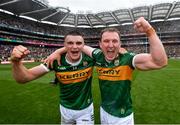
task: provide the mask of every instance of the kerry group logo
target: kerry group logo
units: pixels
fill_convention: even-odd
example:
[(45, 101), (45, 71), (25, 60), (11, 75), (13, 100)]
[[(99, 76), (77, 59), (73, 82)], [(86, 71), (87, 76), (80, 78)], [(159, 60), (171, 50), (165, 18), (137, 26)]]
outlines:
[(64, 84), (69, 84), (74, 83), (81, 82), (87, 79), (92, 76), (92, 69), (94, 68), (90, 67), (82, 70), (75, 71), (65, 72), (57, 72), (56, 75), (59, 81)]
[(112, 68), (96, 67), (99, 77), (99, 79), (104, 80), (114, 81), (123, 80), (131, 80), (132, 78), (132, 73), (133, 69), (132, 69), (128, 66), (117, 66), (119, 67)]

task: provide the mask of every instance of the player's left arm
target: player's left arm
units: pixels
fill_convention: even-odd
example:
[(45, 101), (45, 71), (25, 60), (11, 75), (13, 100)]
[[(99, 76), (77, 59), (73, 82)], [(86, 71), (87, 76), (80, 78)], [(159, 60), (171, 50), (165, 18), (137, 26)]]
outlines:
[(136, 20), (134, 24), (134, 28), (140, 32), (142, 32), (146, 33), (147, 36), (149, 41), (150, 47), (150, 53), (146, 53), (138, 54), (134, 57), (134, 63), (136, 68), (142, 70), (160, 69), (168, 64), (168, 61), (166, 53), (162, 43), (152, 26), (142, 17), (137, 20)]

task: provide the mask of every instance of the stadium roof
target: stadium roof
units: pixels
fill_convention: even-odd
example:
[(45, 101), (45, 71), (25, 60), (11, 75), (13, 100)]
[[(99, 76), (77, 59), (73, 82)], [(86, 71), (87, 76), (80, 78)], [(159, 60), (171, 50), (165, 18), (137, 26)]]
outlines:
[(109, 11), (92, 14), (77, 14), (71, 13), (71, 11), (67, 8), (60, 7), (56, 7), (56, 8), (48, 6), (47, 4), (43, 3), (38, 0), (0, 0), (0, 9), (5, 10), (14, 14), (21, 17), (29, 17), (37, 20), (43, 22), (51, 22), (60, 26), (84, 27), (98, 27), (103, 26), (120, 25), (128, 23), (132, 23), (138, 18), (142, 16), (149, 21), (162, 20), (167, 20), (175, 18), (180, 18), (180, 2), (166, 3), (162, 3), (154, 5), (148, 6), (142, 6), (129, 9), (120, 9), (113, 11)]

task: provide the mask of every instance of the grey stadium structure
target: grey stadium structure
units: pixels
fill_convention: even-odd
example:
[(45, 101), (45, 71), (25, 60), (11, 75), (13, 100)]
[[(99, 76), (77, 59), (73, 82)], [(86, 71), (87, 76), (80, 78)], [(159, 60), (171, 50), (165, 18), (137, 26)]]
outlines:
[(46, 57), (56, 49), (63, 46), (63, 39), (65, 34), (69, 31), (73, 30), (77, 30), (81, 31), (84, 35), (86, 44), (94, 47), (98, 47), (99, 33), (103, 28), (108, 27), (115, 27), (119, 29), (122, 35), (121, 38), (123, 48), (124, 47), (130, 51), (134, 51), (137, 53), (144, 52), (148, 52), (148, 46), (147, 38), (145, 34), (137, 33), (133, 28), (133, 23), (138, 17), (143, 17), (150, 22), (157, 32), (165, 47), (167, 53), (169, 57), (176, 58), (180, 57), (180, 1), (176, 1), (171, 3), (161, 3), (153, 5), (147, 6), (141, 6), (132, 8), (124, 9), (119, 9), (115, 10), (96, 13), (82, 14), (76, 14), (72, 13), (68, 8), (60, 7), (54, 8), (43, 2), (39, 0), (0, 0), (0, 49), (1, 61), (7, 61), (13, 46), (21, 44), (27, 46), (33, 52), (27, 58), (27, 60), (35, 60), (39, 61)]

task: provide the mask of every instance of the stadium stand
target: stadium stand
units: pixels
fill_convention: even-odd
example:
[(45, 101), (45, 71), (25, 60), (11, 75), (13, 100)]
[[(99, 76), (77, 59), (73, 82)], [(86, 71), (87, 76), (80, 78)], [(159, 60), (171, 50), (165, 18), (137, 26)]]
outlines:
[[(166, 3), (162, 3), (150, 6), (143, 6), (130, 9), (121, 9), (109, 12), (104, 12), (93, 14), (74, 14), (70, 12), (67, 8), (61, 8), (63, 7), (55, 8), (51, 7), (37, 0), (1, 0), (0, 3), (0, 55), (0, 62), (4, 61), (8, 61), (13, 46), (21, 44), (27, 46), (31, 50), (31, 54), (25, 59), (28, 60), (40, 61), (45, 58), (56, 49), (63, 46), (63, 41), (64, 35), (68, 32), (72, 30), (77, 30), (84, 34), (86, 44), (94, 47), (98, 47), (99, 34), (101, 30), (105, 27), (115, 27), (119, 29), (122, 35), (121, 36), (122, 46), (129, 50), (138, 53), (147, 52), (149, 46), (145, 34), (137, 33), (133, 28), (133, 23), (137, 18), (142, 16), (149, 21), (156, 30), (165, 47), (168, 57), (175, 58), (180, 57), (180, 2)], [(36, 21), (25, 18), (25, 16), (36, 19), (34, 20)], [(55, 24), (44, 23), (47, 22), (51, 22)]]

